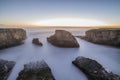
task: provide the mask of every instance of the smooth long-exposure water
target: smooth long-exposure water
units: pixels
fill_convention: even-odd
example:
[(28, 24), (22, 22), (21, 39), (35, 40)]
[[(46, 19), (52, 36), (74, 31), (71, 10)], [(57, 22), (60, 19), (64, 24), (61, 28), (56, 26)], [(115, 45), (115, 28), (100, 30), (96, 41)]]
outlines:
[[(26, 39), (24, 44), (19, 46), (9, 48), (1, 50), (0, 51), (0, 59), (8, 60), (17, 62), (11, 73), (8, 79), (9, 80), (16, 80), (16, 76), (17, 77), (19, 72), (23, 69), (23, 65), (26, 63), (38, 61), (40, 61), (43, 59), (45, 60), (51, 69), (54, 76), (56, 80), (87, 80), (87, 79), (83, 72), (82, 72), (73, 65), (72, 62), (76, 57), (81, 56), (88, 57), (97, 61), (101, 64), (102, 64), (105, 69), (112, 72), (117, 74), (120, 75), (120, 49), (112, 47), (100, 45), (95, 44), (76, 38), (80, 45), (80, 48), (62, 48), (56, 47), (47, 42), (46, 38), (53, 34), (56, 29), (56, 28), (51, 29), (49, 28), (28, 28), (27, 30), (26, 28), (27, 34), (27, 39)], [(75, 29), (70, 28), (65, 30), (72, 32), (71, 33), (76, 36), (79, 35), (84, 35), (84, 32), (89, 29), (79, 29), (75, 28)], [(43, 44), (43, 46), (42, 47), (32, 44), (32, 39), (37, 37)], [(58, 27), (57, 29), (59, 29)]]

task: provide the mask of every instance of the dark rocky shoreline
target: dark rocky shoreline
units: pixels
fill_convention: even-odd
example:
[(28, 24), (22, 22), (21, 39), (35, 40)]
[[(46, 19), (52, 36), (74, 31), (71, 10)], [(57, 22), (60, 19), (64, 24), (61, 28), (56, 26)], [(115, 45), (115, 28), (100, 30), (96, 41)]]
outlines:
[[(111, 72), (107, 72), (101, 64), (100, 64), (96, 61), (88, 58), (82, 57), (81, 58), (80, 56), (76, 58), (72, 63), (82, 71), (83, 71), (88, 78), (88, 80), (120, 80), (120, 76), (117, 75)], [(50, 68), (44, 60), (41, 61), (31, 62), (27, 64), (24, 65), (24, 69), (20, 71), (18, 76), (16, 80), (55, 80), (55, 79)], [(15, 62), (13, 61), (0, 60), (0, 80), (7, 80), (7, 79), (13, 68), (15, 64)]]
[(9, 61), (0, 59), (0, 80), (7, 80), (7, 79), (10, 74), (12, 70), (15, 65), (15, 62), (13, 61)]
[(116, 47), (120, 47), (120, 29), (93, 29), (89, 30), (85, 32), (85, 36), (76, 36), (82, 39), (86, 40), (93, 43), (100, 44), (108, 45)]
[(120, 80), (120, 78), (118, 75), (111, 73), (113, 72), (110, 73), (105, 70), (102, 66), (101, 64), (100, 64), (96, 61), (88, 58), (82, 57), (77, 57), (72, 63), (82, 71), (85, 73), (89, 80)]

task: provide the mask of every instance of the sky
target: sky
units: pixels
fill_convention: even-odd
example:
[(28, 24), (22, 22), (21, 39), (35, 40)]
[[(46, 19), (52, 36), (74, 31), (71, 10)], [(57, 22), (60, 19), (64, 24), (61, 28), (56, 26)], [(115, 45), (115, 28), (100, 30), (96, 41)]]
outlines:
[[(68, 20), (69, 18), (75, 20), (76, 18), (76, 20), (80, 19), (80, 20), (84, 19), (88, 20), (95, 20), (103, 22), (107, 24), (120, 24), (120, 0), (0, 0), (0, 24), (31, 24), (38, 23), (42, 21), (44, 22), (47, 21), (51, 20), (55, 21), (56, 20), (61, 21), (58, 19), (63, 19), (64, 22), (66, 18)], [(91, 21), (87, 21), (89, 22)]]

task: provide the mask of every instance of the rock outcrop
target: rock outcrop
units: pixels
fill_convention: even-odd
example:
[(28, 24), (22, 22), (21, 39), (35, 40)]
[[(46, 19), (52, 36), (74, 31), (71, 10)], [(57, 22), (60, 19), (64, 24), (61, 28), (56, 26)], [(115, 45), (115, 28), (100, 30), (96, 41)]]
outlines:
[(24, 65), (24, 69), (20, 72), (18, 78), (17, 76), (17, 80), (55, 80), (52, 74), (51, 70), (47, 64), (45, 63), (47, 62), (42, 61), (40, 62), (35, 62), (27, 64)]
[(102, 44), (109, 45), (113, 46), (120, 47), (120, 29), (94, 29), (86, 31), (86, 35), (82, 37), (79, 38), (81, 38), (94, 43)]
[(102, 67), (102, 65), (101, 65), (96, 61), (88, 58), (82, 57), (77, 57), (72, 63), (76, 66), (86, 74), (89, 80), (120, 80), (120, 78), (118, 75), (111, 73), (113, 72), (109, 73)]
[(22, 29), (16, 29), (18, 28), (10, 29), (12, 28), (8, 28), (4, 29), (0, 29), (0, 49), (1, 49), (13, 46), (18, 45), (23, 43), (23, 40), (27, 39), (26, 38), (26, 31)]
[(38, 45), (42, 46), (43, 45), (39, 40), (38, 38), (34, 38), (32, 41), (32, 43)]
[(0, 80), (7, 80), (8, 77), (15, 64), (16, 63), (12, 61), (8, 61), (0, 59)]
[(75, 47), (79, 47), (79, 45), (77, 41), (73, 35), (69, 32), (64, 30), (56, 30), (54, 35), (53, 35), (48, 38), (47, 37), (47, 41), (56, 46), (61, 47), (66, 47), (70, 48)]

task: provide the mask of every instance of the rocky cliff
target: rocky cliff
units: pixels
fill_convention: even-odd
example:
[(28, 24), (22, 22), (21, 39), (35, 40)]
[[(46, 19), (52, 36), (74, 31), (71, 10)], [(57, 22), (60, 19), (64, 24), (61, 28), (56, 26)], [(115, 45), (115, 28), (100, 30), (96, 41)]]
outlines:
[(10, 29), (6, 28), (8, 29), (0, 29), (0, 49), (1, 49), (13, 46), (18, 45), (24, 42), (22, 41), (26, 39), (26, 31), (22, 29), (13, 28), (15, 29), (8, 28)]
[(47, 37), (47, 41), (56, 46), (61, 47), (66, 47), (70, 48), (75, 47), (79, 47), (79, 44), (75, 38), (70, 32), (63, 30), (56, 30), (54, 35), (53, 35), (48, 38)]
[(79, 38), (81, 38), (94, 43), (102, 44), (114, 46), (120, 47), (120, 29), (94, 29), (86, 31), (85, 35), (86, 33), (86, 35), (82, 37)]

